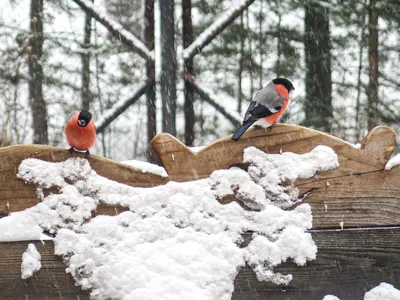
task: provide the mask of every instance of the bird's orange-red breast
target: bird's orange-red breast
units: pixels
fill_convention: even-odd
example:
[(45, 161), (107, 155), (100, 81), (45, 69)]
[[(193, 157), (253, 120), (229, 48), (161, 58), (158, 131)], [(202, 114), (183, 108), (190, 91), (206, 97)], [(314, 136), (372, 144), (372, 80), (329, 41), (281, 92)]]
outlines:
[(94, 146), (96, 139), (96, 131), (94, 123), (92, 116), (88, 111), (82, 110), (82, 111), (75, 113), (72, 117), (67, 123), (64, 129), (65, 134), (68, 144), (74, 149), (83, 151), (88, 150)]
[(267, 123), (272, 125), (275, 124), (282, 114), (284, 113), (288, 106), (289, 102), (289, 94), (288, 90), (284, 85), (280, 84), (275, 84), (274, 88), (278, 95), (284, 99), (281, 109), (277, 112), (271, 115), (264, 118), (264, 119)]

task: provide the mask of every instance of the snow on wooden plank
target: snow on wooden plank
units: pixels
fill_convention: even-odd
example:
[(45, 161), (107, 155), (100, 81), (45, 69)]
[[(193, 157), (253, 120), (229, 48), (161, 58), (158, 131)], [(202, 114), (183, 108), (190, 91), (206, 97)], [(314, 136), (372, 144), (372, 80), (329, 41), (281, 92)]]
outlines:
[[(283, 264), (276, 268), (276, 271), (293, 274), (293, 281), (287, 286), (280, 286), (269, 283), (259, 282), (252, 270), (248, 267), (243, 268), (238, 274), (234, 282), (235, 289), (232, 296), (232, 300), (248, 300), (271, 299), (276, 300), (321, 299), (328, 294), (333, 294), (343, 300), (354, 299), (363, 299), (365, 292), (383, 282), (391, 283), (395, 288), (400, 289), (400, 250), (397, 246), (400, 242), (400, 228), (375, 228), (377, 229), (332, 231), (328, 230), (311, 233), (318, 248), (317, 259), (308, 263), (304, 267), (299, 267), (289, 262)], [(26, 242), (0, 243), (0, 287), (2, 299), (6, 300), (25, 299), (35, 300), (40, 299), (60, 300), (89, 299), (89, 291), (81, 291), (79, 287), (75, 286), (71, 275), (65, 272), (65, 267), (60, 257), (54, 255), (53, 241), (46, 241), (44, 245), (39, 241), (34, 242), (42, 257), (42, 268), (36, 275), (25, 281), (21, 279), (21, 269), (22, 255), (30, 242)]]
[[(390, 171), (383, 170), (394, 148), (395, 142), (395, 133), (389, 127), (378, 127), (371, 131), (362, 142), (360, 147), (355, 147), (351, 144), (324, 133), (298, 126), (288, 125), (276, 125), (271, 129), (251, 129), (237, 142), (232, 141), (229, 137), (223, 138), (195, 153), (169, 134), (160, 134), (153, 139), (152, 145), (160, 161), (167, 171), (171, 180), (178, 181), (194, 180), (207, 177), (215, 170), (228, 168), (235, 165), (241, 165), (243, 160), (243, 150), (251, 144), (268, 153), (279, 153), (288, 151), (296, 153), (307, 153), (320, 144), (333, 148), (338, 155), (339, 161), (339, 167), (333, 170), (317, 173), (314, 177), (307, 179), (299, 179), (294, 184), (299, 190), (300, 195), (307, 195), (304, 202), (311, 204), (313, 215), (313, 228), (343, 228), (378, 226), (400, 225), (400, 190), (398, 186), (400, 179), (400, 168), (394, 168)], [(223, 199), (225, 203), (236, 199)]]
[(292, 281), (285, 287), (272, 284), (259, 282), (249, 267), (243, 268), (235, 280), (235, 289), (232, 300), (249, 300), (270, 299), (274, 300), (323, 299), (325, 295), (332, 294), (343, 300), (364, 299), (365, 293), (382, 282), (391, 283), (395, 288), (400, 289), (400, 250), (398, 246), (400, 239), (400, 228), (375, 228), (377, 229), (359, 230), (329, 231), (312, 232), (312, 236), (318, 248), (317, 259), (310, 262), (305, 266), (299, 267), (289, 262), (283, 264), (275, 270), (284, 274), (288, 272), (294, 275)]
[[(318, 145), (325, 145), (333, 148), (338, 154), (340, 166), (334, 170), (318, 173), (313, 178), (298, 180), (293, 184), (299, 188), (300, 195), (307, 195), (304, 201), (311, 205), (313, 214), (313, 228), (345, 228), (375, 226), (400, 225), (400, 210), (398, 181), (400, 181), (400, 168), (396, 167), (389, 171), (384, 170), (385, 165), (394, 148), (396, 134), (388, 127), (376, 127), (363, 141), (360, 148), (354, 147), (348, 143), (324, 133), (293, 125), (277, 125), (272, 129), (254, 129), (245, 134), (241, 140), (234, 142), (228, 137), (215, 142), (197, 153), (193, 153), (184, 145), (170, 135), (160, 134), (152, 142), (154, 152), (158, 156), (169, 174), (169, 178), (163, 177), (133, 169), (122, 164), (92, 155), (89, 158), (91, 164), (98, 174), (113, 180), (133, 186), (146, 187), (164, 184), (169, 180), (186, 181), (207, 177), (215, 170), (227, 168), (242, 163), (244, 149), (251, 145), (270, 153), (279, 153), (284, 150), (299, 153), (308, 152)], [(24, 158), (35, 157), (50, 161), (61, 161), (68, 158), (67, 150), (41, 146), (13, 146), (0, 149), (0, 215), (4, 215), (36, 205), (39, 201), (33, 185), (24, 183), (16, 177), (17, 168)], [(126, 208), (112, 206), (100, 205), (95, 214), (114, 215), (126, 210)], [(51, 189), (43, 191), (44, 195), (58, 191)], [(220, 199), (225, 203), (236, 199)]]
[[(32, 206), (40, 202), (34, 185), (26, 184), (20, 179), (16, 177), (21, 161), (27, 158), (38, 158), (46, 161), (50, 161), (54, 162), (63, 161), (69, 158), (69, 153), (67, 149), (63, 149), (46, 146), (36, 145), (19, 145), (0, 148), (0, 215), (7, 215), (12, 212), (19, 211)], [(141, 187), (157, 186), (168, 182), (168, 178), (150, 173), (144, 173), (140, 170), (108, 159), (90, 154), (88, 159), (93, 169), (99, 174), (107, 178), (123, 183), (134, 186)], [(100, 206), (97, 213), (116, 214), (126, 209), (118, 207)], [(52, 188), (51, 190), (43, 190), (44, 194), (58, 192)], [(78, 153), (73, 154), (83, 158), (84, 154)]]
[(182, 181), (194, 180), (207, 177), (215, 170), (228, 168), (234, 165), (239, 165), (243, 163), (243, 152), (246, 147), (253, 146), (267, 153), (293, 152), (300, 154), (309, 152), (320, 144), (333, 148), (339, 157), (339, 168), (316, 175), (313, 180), (373, 171), (383, 170), (395, 147), (396, 141), (396, 133), (388, 127), (380, 126), (373, 129), (364, 139), (359, 148), (338, 138), (322, 132), (295, 125), (277, 124), (268, 129), (254, 128), (247, 131), (238, 142), (231, 140), (231, 136), (225, 137), (209, 145), (195, 154), (187, 147), (173, 136), (165, 133), (159, 134), (152, 140), (151, 144), (158, 159), (167, 171), (171, 180)]

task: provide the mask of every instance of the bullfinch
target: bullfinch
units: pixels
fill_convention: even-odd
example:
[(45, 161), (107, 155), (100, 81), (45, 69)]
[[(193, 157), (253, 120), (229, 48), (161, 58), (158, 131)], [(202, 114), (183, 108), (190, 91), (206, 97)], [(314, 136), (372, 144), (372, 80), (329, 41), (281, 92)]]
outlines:
[(253, 100), (250, 104), (245, 114), (245, 116), (241, 126), (232, 136), (232, 140), (237, 141), (252, 124), (258, 125), (267, 128), (276, 123), (279, 118), (287, 108), (289, 103), (289, 93), (295, 89), (292, 83), (287, 78), (275, 78), (262, 89), (257, 92)]
[(75, 113), (72, 117), (67, 123), (64, 129), (65, 135), (68, 143), (71, 147), (69, 150), (72, 155), (73, 150), (75, 149), (79, 151), (86, 151), (86, 155), (90, 154), (89, 153), (89, 149), (92, 148), (95, 143), (96, 137), (96, 130), (92, 116), (88, 111), (82, 109), (82, 111)]

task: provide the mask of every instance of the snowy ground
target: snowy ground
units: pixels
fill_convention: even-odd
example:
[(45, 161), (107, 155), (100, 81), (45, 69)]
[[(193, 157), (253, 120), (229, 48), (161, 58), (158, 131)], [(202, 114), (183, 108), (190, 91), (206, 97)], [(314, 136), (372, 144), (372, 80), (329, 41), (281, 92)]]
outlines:
[[(34, 159), (26, 159), (20, 164), (18, 176), (24, 180), (35, 184), (43, 202), (31, 208), (0, 220), (0, 241), (40, 239), (44, 231), (54, 234), (55, 254), (62, 256), (69, 272), (83, 289), (91, 289), (92, 298), (98, 299), (230, 299), (233, 291), (233, 282), (240, 268), (247, 263), (253, 268), (259, 280), (283, 284), (289, 283), (293, 275), (274, 273), (274, 267), (289, 259), (300, 265), (316, 258), (317, 248), (307, 230), (312, 227), (311, 207), (307, 204), (299, 204), (292, 210), (282, 210), (299, 202), (298, 193), (292, 182), (299, 178), (310, 178), (317, 172), (338, 167), (337, 155), (330, 148), (319, 146), (309, 153), (301, 155), (291, 153), (267, 154), (253, 147), (247, 148), (244, 153), (244, 161), (249, 164), (248, 170), (235, 169), (214, 171), (208, 179), (182, 183), (171, 182), (163, 186), (151, 188), (135, 188), (112, 181), (98, 175), (90, 166), (86, 159), (74, 158), (56, 164)], [(27, 278), (40, 269), (40, 254), (29, 246), (23, 260), (22, 277)], [(99, 203), (118, 204), (131, 209), (116, 216), (97, 216), (92, 219), (92, 213)], [(253, 231), (252, 239), (247, 246), (241, 247), (243, 232)], [(60, 192), (43, 197), (43, 188), (58, 187)], [(217, 201), (228, 196), (234, 196), (238, 200), (223, 206)]]

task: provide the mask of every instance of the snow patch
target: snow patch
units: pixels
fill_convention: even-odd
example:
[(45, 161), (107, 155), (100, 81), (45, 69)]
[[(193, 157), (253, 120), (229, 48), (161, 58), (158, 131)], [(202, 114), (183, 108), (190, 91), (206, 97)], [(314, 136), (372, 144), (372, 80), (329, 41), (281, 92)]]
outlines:
[(194, 152), (192, 153), (197, 153), (204, 149), (206, 147), (204, 146), (195, 146), (193, 147), (189, 147), (190, 151)]
[(364, 297), (364, 300), (384, 300), (382, 299), (389, 300), (396, 300), (400, 299), (400, 290), (397, 289), (393, 287), (393, 285), (383, 282), (383, 283), (367, 292)]
[(142, 173), (150, 173), (161, 176), (162, 177), (168, 177), (168, 175), (166, 171), (163, 167), (150, 163), (142, 161), (134, 160), (131, 160), (127, 161), (122, 161), (123, 164), (133, 167), (133, 168), (138, 169), (142, 171)]
[(385, 166), (385, 170), (390, 170), (394, 167), (398, 165), (400, 165), (400, 154), (397, 154), (397, 155), (393, 157), (387, 162)]
[(39, 225), (34, 217), (24, 212), (16, 212), (6, 217), (0, 218), (0, 242), (8, 242), (30, 240), (40, 240), (43, 229)]
[(341, 300), (339, 298), (333, 295), (327, 295), (322, 299), (325, 300)]
[[(400, 290), (396, 289), (393, 285), (383, 282), (378, 286), (365, 293), (364, 298), (364, 300), (399, 300), (400, 298)], [(322, 299), (325, 300), (341, 300), (337, 297), (332, 295), (327, 295)]]
[(299, 201), (298, 196), (298, 190), (292, 185), (281, 185), (280, 183), (284, 181), (288, 181), (292, 182), (299, 178), (305, 179), (310, 178), (318, 171), (324, 171), (338, 167), (339, 165), (336, 154), (331, 148), (324, 146), (318, 146), (310, 152), (300, 155), (290, 152), (286, 152), (279, 154), (266, 154), (262, 151), (254, 147), (247, 148), (244, 152), (244, 162), (250, 163), (248, 173), (254, 182), (263, 188), (267, 194), (268, 198), (280, 207), (285, 208), (289, 207)]
[(34, 273), (38, 272), (41, 268), (41, 256), (40, 254), (33, 243), (29, 243), (27, 250), (23, 253), (22, 257), (21, 272), (21, 278), (23, 279), (27, 279), (33, 276)]

